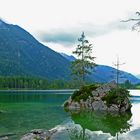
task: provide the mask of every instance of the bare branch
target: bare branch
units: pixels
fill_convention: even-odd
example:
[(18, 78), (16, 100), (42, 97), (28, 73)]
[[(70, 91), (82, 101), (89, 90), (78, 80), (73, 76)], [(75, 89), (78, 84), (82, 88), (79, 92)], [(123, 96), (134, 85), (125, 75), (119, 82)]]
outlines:
[(125, 63), (119, 63), (119, 65), (123, 65), (127, 63)]
[(136, 12), (136, 14), (140, 16), (140, 12)]
[(134, 21), (140, 21), (140, 19), (129, 19), (127, 20), (121, 20), (121, 22), (125, 22)]

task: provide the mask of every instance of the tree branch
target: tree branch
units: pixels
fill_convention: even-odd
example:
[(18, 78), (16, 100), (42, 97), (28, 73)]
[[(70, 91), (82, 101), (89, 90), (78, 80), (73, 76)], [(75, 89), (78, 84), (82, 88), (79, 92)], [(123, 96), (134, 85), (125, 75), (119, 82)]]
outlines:
[(140, 19), (132, 19), (134, 18), (126, 20), (121, 20), (121, 22), (125, 22), (134, 21), (140, 21)]

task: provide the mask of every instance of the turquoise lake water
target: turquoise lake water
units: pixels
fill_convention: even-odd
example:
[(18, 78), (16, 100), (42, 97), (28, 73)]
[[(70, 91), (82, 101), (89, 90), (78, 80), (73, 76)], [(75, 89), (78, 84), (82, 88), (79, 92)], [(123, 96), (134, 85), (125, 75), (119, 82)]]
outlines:
[(68, 113), (64, 111), (62, 105), (65, 100), (71, 95), (66, 92), (62, 94), (55, 92), (48, 93), (42, 92), (36, 92), (28, 93), (16, 92), (12, 93), (10, 92), (4, 93), (0, 93), (0, 136), (11, 133), (16, 135), (10, 137), (11, 140), (17, 140), (24, 134), (33, 129), (50, 129), (56, 126), (64, 128), (69, 127), (71, 131), (67, 133), (71, 133), (67, 139), (62, 135), (62, 132), (66, 133), (67, 132), (63, 129), (59, 137), (53, 139), (68, 140), (71, 139), (79, 140), (86, 139), (103, 140), (113, 140), (117, 139), (122, 140), (140, 140), (140, 91), (131, 90), (131, 94), (134, 96), (131, 98), (132, 104), (132, 114), (115, 115), (95, 112)]

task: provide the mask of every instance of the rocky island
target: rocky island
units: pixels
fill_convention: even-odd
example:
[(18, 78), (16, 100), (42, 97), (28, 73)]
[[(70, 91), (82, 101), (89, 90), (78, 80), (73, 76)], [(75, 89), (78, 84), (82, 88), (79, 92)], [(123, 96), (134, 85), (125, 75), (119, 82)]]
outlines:
[(79, 90), (74, 92), (70, 98), (66, 101), (65, 100), (64, 107), (65, 109), (70, 111), (75, 110), (84, 110), (82, 109), (91, 110), (113, 112), (123, 112), (130, 111), (131, 107), (131, 104), (129, 98), (129, 91), (125, 89), (118, 87), (114, 80), (113, 82), (101, 85), (94, 85), (84, 86)]

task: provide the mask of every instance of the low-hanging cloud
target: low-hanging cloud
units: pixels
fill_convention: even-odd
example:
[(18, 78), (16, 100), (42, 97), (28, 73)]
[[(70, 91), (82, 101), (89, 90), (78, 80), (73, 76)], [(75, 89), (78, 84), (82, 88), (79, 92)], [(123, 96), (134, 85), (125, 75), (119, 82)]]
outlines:
[(69, 33), (62, 31), (53, 31), (55, 32), (44, 33), (40, 33), (40, 37), (43, 42), (49, 42), (61, 44), (70, 45), (76, 42), (77, 41), (77, 37), (76, 34), (72, 34), (70, 31)]
[(83, 30), (85, 33), (87, 38), (88, 37), (96, 37), (104, 35), (117, 30), (119, 31), (124, 30), (131, 30), (131, 23), (127, 23), (119, 22), (122, 20), (118, 20), (118, 21), (111, 22), (107, 24), (103, 24), (101, 23), (97, 25), (98, 24), (89, 23), (85, 23), (78, 26), (78, 25), (74, 27), (70, 27), (63, 29), (64, 28), (54, 30), (52, 31), (45, 32), (41, 32), (40, 31), (39, 36), (42, 42), (50, 43), (55, 43), (62, 44), (66, 46), (70, 46), (76, 43), (77, 43), (78, 38)]

